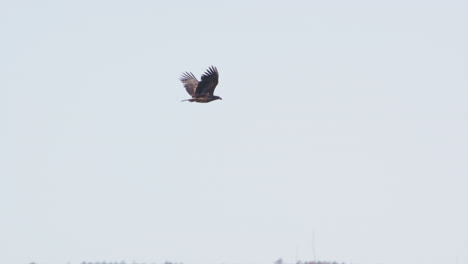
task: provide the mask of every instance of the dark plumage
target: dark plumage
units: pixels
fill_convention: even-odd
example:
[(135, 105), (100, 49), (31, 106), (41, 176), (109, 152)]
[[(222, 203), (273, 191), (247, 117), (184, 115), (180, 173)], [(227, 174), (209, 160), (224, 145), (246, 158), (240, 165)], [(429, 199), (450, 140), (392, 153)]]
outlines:
[(191, 72), (186, 72), (181, 75), (180, 79), (184, 86), (186, 90), (192, 97), (191, 99), (182, 100), (185, 101), (203, 103), (207, 103), (215, 100), (222, 99), (222, 98), (213, 94), (218, 82), (219, 75), (216, 67), (212, 66), (211, 65), (201, 77), (200, 83)]

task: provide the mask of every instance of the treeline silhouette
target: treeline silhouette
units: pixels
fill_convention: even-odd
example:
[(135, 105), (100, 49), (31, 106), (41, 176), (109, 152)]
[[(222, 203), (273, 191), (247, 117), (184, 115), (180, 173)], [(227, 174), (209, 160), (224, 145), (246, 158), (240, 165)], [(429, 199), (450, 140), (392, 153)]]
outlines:
[[(79, 264), (161, 264), (156, 262), (138, 262), (134, 261), (130, 262), (122, 261), (84, 261)], [(294, 264), (345, 264), (344, 262), (330, 261), (298, 261)], [(275, 264), (291, 264), (286, 262), (281, 259), (279, 259), (272, 263)], [(163, 264), (184, 264), (181, 262), (173, 262), (166, 261), (166, 262), (161, 263)], [(40, 263), (32, 262), (29, 264), (38, 264)]]
[[(294, 264), (345, 264), (344, 262), (330, 261), (298, 261)], [(289, 264), (289, 262), (285, 262), (282, 258), (279, 259), (273, 262), (273, 264)]]
[[(115, 261), (96, 261), (90, 262), (84, 261), (79, 264), (159, 264), (161, 263), (153, 262), (139, 262), (133, 261), (134, 262), (119, 261), (121, 262)], [(162, 264), (184, 264), (181, 262), (171, 262), (167, 261)]]
[[(83, 261), (79, 263), (82, 264), (160, 264), (162, 263), (154, 262), (140, 262), (134, 261), (130, 262), (122, 261)], [(161, 264), (184, 264), (181, 262), (173, 262), (166, 261)], [(31, 262), (28, 264), (41, 264), (43, 263)], [(69, 264), (70, 264), (70, 262), (66, 263)]]
[(331, 261), (312, 261), (300, 262), (300, 261), (295, 264), (346, 264), (343, 262), (340, 263), (340, 262), (333, 261), (329, 262)]

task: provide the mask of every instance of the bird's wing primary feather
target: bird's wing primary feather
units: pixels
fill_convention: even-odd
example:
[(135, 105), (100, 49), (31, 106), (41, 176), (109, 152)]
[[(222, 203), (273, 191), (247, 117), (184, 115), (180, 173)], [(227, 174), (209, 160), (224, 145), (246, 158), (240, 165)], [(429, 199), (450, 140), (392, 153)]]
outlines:
[(194, 96), (196, 90), (199, 83), (195, 76), (190, 72), (186, 72), (181, 75), (180, 80), (183, 83), (186, 90), (189, 94), (189, 95)]
[(212, 96), (217, 85), (219, 76), (217, 69), (213, 66), (212, 66), (207, 69), (207, 71), (201, 76), (201, 80), (198, 85), (195, 92), (195, 96), (200, 97), (210, 95)]

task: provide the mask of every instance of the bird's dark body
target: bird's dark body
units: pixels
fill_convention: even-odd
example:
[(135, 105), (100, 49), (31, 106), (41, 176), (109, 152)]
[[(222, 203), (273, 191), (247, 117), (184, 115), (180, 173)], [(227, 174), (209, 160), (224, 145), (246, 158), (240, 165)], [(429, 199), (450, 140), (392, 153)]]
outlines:
[(222, 98), (213, 94), (218, 82), (219, 75), (216, 67), (212, 66), (201, 76), (201, 80), (200, 83), (192, 73), (188, 72), (183, 73), (180, 79), (189, 94), (193, 97), (182, 101), (196, 102), (201, 103), (208, 103), (215, 100), (222, 99)]
[(182, 100), (185, 101), (201, 103), (208, 103), (212, 101), (220, 99), (223, 100), (218, 96), (214, 96), (210, 97), (195, 97), (190, 99)]

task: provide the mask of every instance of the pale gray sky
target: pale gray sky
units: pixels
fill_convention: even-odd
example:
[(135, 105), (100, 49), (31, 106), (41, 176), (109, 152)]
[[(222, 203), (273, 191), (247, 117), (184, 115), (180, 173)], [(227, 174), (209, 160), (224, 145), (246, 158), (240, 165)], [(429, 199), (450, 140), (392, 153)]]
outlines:
[[(464, 0), (432, 1), (413, 0), (377, 1), (94, 1), (4, 1), (0, 1), (0, 262), (10, 264), (36, 262), (54, 264), (87, 261), (182, 261), (186, 264), (269, 264), (281, 257), (289, 262), (313, 258), (313, 234), (318, 259), (360, 264), (468, 263), (468, 2)], [(209, 65), (217, 66), (221, 77), (216, 93), (225, 99), (208, 104), (180, 103), (188, 97), (178, 79), (182, 71), (192, 71), (198, 78)]]

